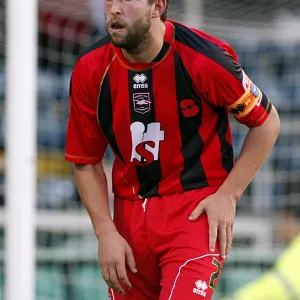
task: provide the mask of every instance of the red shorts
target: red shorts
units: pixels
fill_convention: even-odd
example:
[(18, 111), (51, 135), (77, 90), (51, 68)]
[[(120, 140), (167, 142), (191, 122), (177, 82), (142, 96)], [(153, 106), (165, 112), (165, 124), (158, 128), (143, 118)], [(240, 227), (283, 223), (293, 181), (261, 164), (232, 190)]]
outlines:
[(132, 201), (116, 198), (114, 212), (114, 221), (119, 232), (126, 239), (133, 251), (137, 267), (138, 273), (134, 274), (127, 268), (128, 277), (133, 287), (130, 291), (125, 288), (125, 296), (121, 296), (109, 288), (110, 300), (190, 300), (211, 299), (215, 287), (218, 281), (224, 262), (220, 256), (217, 242), (215, 253), (209, 252), (209, 229), (206, 214), (201, 215), (197, 221), (192, 222), (188, 220), (190, 214), (202, 199), (215, 192), (218, 188), (212, 187), (176, 194), (151, 198), (145, 201)]

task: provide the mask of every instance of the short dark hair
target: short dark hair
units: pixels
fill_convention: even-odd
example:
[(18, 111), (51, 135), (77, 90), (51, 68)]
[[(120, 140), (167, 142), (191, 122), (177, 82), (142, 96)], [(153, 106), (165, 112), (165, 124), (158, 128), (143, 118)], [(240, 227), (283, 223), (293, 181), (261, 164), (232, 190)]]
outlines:
[[(168, 11), (168, 8), (170, 0), (166, 0), (167, 3), (166, 8), (162, 15), (161, 14), (161, 19), (164, 23), (167, 19)], [(153, 4), (155, 0), (148, 0), (150, 4)]]

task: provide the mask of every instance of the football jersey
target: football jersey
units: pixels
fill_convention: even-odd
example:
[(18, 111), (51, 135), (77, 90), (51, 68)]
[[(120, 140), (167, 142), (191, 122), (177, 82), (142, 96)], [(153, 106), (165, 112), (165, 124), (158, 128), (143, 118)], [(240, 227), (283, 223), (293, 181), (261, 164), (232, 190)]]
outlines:
[(169, 20), (165, 22), (166, 32), (162, 49), (156, 58), (150, 63), (132, 63), (125, 58), (120, 48), (113, 46), (108, 36), (98, 42), (81, 56), (75, 65), (70, 84), (70, 111), (67, 131), (66, 160), (81, 164), (95, 164), (101, 161), (109, 144), (115, 156), (112, 174), (113, 191), (118, 197), (134, 200), (184, 191), (209, 186), (221, 186), (234, 165), (232, 141), (229, 118), (230, 112), (238, 122), (250, 127), (259, 126), (266, 120), (272, 106), (267, 97), (251, 80), (245, 73), (239, 64), (234, 50), (227, 44), (200, 31)]

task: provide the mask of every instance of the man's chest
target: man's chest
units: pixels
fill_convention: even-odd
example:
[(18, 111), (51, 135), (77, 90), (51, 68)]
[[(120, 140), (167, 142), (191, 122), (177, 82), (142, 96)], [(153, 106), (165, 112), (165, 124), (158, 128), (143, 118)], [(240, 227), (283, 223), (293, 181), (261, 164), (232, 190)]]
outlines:
[(184, 69), (183, 65), (174, 63), (174, 60), (169, 60), (154, 68), (145, 70), (129, 70), (122, 66), (114, 65), (108, 70), (103, 79), (98, 102), (98, 116), (100, 126), (105, 136), (116, 153), (125, 161), (129, 160), (137, 164), (146, 164), (159, 159), (159, 154), (162, 148), (166, 149), (171, 152), (174, 143), (180, 144), (196, 133), (201, 123), (202, 113), (202, 102), (194, 87), (191, 76)]

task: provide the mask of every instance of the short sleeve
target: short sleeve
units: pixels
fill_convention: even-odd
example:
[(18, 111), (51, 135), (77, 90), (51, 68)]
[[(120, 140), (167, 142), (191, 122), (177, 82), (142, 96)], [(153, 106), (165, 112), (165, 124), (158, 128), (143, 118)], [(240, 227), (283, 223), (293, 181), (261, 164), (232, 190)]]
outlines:
[(251, 80), (246, 74), (236, 60), (224, 50), (217, 47), (214, 50), (210, 58), (206, 57), (201, 61), (199, 68), (199, 77), (201, 93), (205, 100), (211, 104), (224, 107), (227, 111), (231, 113), (237, 121), (249, 127), (257, 127), (264, 123), (270, 113), (272, 106), (268, 98)]
[(80, 59), (75, 66), (70, 83), (70, 99), (69, 116), (67, 128), (66, 149), (65, 158), (68, 162), (87, 164), (95, 164), (101, 161), (103, 157), (108, 144), (102, 132), (98, 122), (97, 109), (97, 100), (91, 94), (91, 90), (90, 86), (91, 82)]

